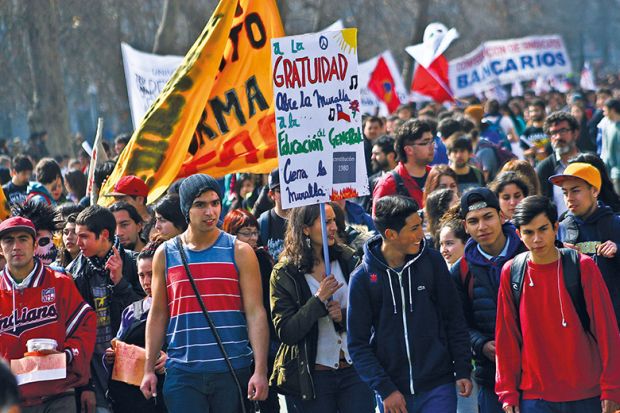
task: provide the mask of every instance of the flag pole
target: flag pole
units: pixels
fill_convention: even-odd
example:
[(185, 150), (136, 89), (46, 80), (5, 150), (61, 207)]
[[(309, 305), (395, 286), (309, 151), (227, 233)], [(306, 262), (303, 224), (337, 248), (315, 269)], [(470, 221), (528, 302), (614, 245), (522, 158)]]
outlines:
[(327, 220), (326, 216), (325, 203), (320, 203), (320, 213), (321, 225), (323, 244), (323, 252), (325, 267), (325, 275), (328, 276), (331, 274), (331, 266), (329, 256), (329, 250), (326, 221)]

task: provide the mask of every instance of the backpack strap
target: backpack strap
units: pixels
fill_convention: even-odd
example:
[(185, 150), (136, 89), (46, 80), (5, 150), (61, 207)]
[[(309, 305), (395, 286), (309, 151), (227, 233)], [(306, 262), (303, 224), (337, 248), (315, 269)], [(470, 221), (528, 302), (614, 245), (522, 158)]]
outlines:
[(467, 291), (470, 300), (473, 300), (473, 279), (472, 274), (469, 270), (469, 266), (464, 256), (459, 262), (459, 267), (460, 279), (463, 286)]
[[(519, 311), (520, 301), (525, 273), (527, 269), (527, 262), (529, 258), (529, 252), (524, 252), (514, 257), (510, 267), (511, 286), (514, 304), (515, 304), (517, 320), (519, 321)], [(520, 327), (520, 322), (518, 324)]]
[(574, 218), (571, 214), (567, 214), (563, 220), (562, 220), (565, 230), (564, 242), (575, 245), (579, 236), (579, 229), (577, 223)]
[(409, 192), (405, 186), (404, 180), (396, 170), (391, 170), (390, 172), (395, 182), (396, 186), (396, 191), (398, 195), (406, 196), (409, 197), (411, 196)]
[(581, 282), (580, 263), (579, 253), (573, 249), (561, 248), (560, 250), (562, 262), (562, 266), (565, 286), (570, 296), (583, 328), (585, 332), (591, 334), (590, 327), (590, 318), (587, 309), (583, 289)]

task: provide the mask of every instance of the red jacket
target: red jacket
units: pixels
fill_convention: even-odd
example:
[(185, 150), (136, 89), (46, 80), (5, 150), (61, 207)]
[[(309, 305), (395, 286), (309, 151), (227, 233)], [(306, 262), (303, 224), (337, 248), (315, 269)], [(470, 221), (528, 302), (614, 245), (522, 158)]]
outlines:
[[(423, 209), (423, 188), (420, 188), (415, 180), (410, 175), (402, 162), (399, 162), (394, 170), (402, 177), (405, 187), (413, 199), (417, 202), (419, 207)], [(391, 171), (383, 175), (378, 181), (373, 191), (373, 201), (377, 200), (384, 196), (397, 195), (397, 186), (393, 176), (392, 177)], [(426, 168), (426, 174), (430, 171), (431, 167), (427, 165)], [(373, 203), (373, 212), (374, 210), (374, 202)]]
[(19, 386), (24, 405), (34, 405), (42, 403), (45, 397), (55, 395), (86, 384), (90, 377), (90, 360), (94, 349), (96, 333), (96, 323), (95, 314), (89, 305), (84, 302), (74, 283), (72, 278), (54, 271), (44, 266), (37, 259), (34, 272), (26, 287), (22, 289), (15, 289), (12, 280), (6, 269), (0, 272), (0, 356), (8, 360), (22, 358), (27, 351), (26, 342), (33, 338), (49, 338), (57, 341), (59, 351), (63, 351), (68, 355), (67, 374), (66, 379), (32, 383)]
[[(500, 403), (518, 406), (521, 390), (523, 399), (542, 399), (552, 402), (574, 401), (595, 397), (620, 402), (620, 337), (610, 297), (597, 265), (587, 255), (580, 255), (581, 278), (586, 306), (591, 322), (590, 329), (594, 337), (585, 332), (565, 285), (561, 265), (558, 272), (558, 261), (544, 265), (528, 262), (528, 271), (525, 275), (519, 311), (520, 329), (517, 324), (516, 313), (510, 282), (510, 260), (505, 264), (502, 271), (498, 299), (496, 333), (496, 390)], [(563, 317), (567, 326), (562, 325)]]

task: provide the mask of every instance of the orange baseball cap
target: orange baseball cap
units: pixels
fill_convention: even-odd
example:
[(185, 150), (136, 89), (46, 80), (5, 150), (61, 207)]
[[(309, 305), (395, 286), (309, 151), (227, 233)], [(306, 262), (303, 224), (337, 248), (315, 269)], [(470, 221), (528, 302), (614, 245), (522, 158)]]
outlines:
[(599, 170), (595, 167), (587, 163), (576, 162), (568, 165), (563, 174), (554, 175), (548, 178), (553, 185), (560, 186), (566, 178), (579, 178), (586, 182), (598, 190), (600, 190), (602, 182)]

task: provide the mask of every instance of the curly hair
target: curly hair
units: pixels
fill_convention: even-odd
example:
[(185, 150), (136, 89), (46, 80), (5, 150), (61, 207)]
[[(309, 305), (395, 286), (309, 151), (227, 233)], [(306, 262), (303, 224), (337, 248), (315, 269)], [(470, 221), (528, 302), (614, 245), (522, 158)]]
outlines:
[(14, 204), (11, 209), (11, 216), (18, 216), (30, 219), (33, 223), (37, 231), (42, 230), (46, 230), (54, 232), (63, 228), (63, 221), (57, 211), (52, 206), (45, 203), (39, 203), (28, 201), (23, 204)]
[(562, 111), (556, 111), (548, 116), (545, 120), (543, 125), (543, 129), (545, 134), (549, 135), (551, 126), (555, 125), (561, 122), (566, 121), (569, 125), (571, 131), (579, 130), (579, 124), (575, 117), (570, 114), (570, 113)]
[(442, 217), (449, 208), (454, 198), (454, 191), (447, 189), (437, 189), (428, 196), (424, 209), (425, 215), (427, 217), (428, 227), (428, 231), (435, 242), (438, 243), (439, 223)]
[(454, 170), (447, 165), (436, 165), (431, 168), (428, 174), (424, 188), (423, 195), (423, 203), (427, 203), (426, 202), (427, 195), (433, 192), (439, 187), (441, 178), (443, 176), (448, 176), (454, 179), (455, 183), (458, 183), (458, 178)]

